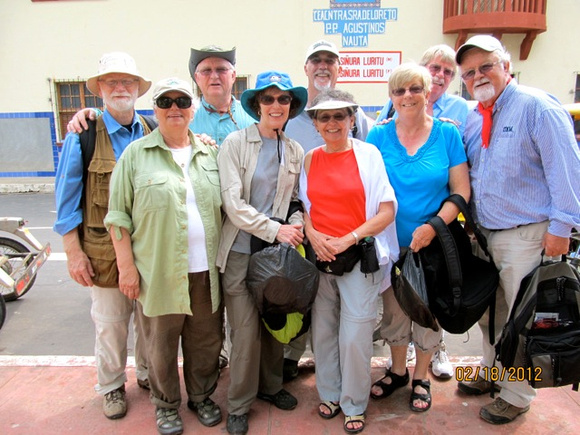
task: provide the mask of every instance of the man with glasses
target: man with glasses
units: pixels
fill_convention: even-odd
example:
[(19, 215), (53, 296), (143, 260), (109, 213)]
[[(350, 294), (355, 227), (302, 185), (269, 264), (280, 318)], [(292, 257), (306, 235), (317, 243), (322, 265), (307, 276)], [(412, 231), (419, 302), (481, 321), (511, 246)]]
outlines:
[(243, 110), (240, 102), (231, 93), (236, 80), (235, 61), (235, 48), (228, 50), (213, 45), (198, 49), (191, 49), (189, 68), (191, 76), (201, 91), (201, 107), (196, 113), (194, 120), (190, 125), (191, 130), (197, 133), (204, 133), (210, 136), (220, 145), (229, 133), (246, 128), (255, 121)]
[[(338, 77), (340, 54), (335, 44), (324, 40), (319, 40), (308, 48), (305, 59), (304, 71), (308, 79), (308, 102), (306, 108), (311, 107), (313, 101), (323, 90), (335, 88)], [(324, 144), (324, 141), (314, 126), (311, 119), (306, 110), (287, 122), (285, 132), (289, 137), (295, 140), (303, 147), (305, 154), (311, 149)], [(295, 379), (298, 375), (298, 362), (305, 351), (309, 334), (304, 334), (285, 347), (284, 372), (284, 381)], [(351, 136), (364, 141), (372, 125), (372, 121), (367, 117), (362, 109), (358, 106), (355, 116), (355, 125), (351, 132)]]
[[(324, 40), (319, 40), (308, 48), (305, 59), (304, 71), (308, 79), (308, 101), (307, 108), (311, 106), (313, 101), (323, 90), (335, 88), (338, 77), (340, 58), (340, 54), (335, 44)], [(304, 112), (289, 121), (285, 129), (287, 135), (301, 144), (306, 154), (310, 150), (324, 143), (320, 135), (316, 130), (308, 114)], [(372, 125), (371, 120), (367, 117), (362, 109), (358, 107), (355, 117), (355, 125), (352, 131), (352, 136), (364, 141)]]
[[(478, 35), (469, 39), (457, 52), (456, 60), (461, 70), (461, 76), (471, 96), (480, 103), (468, 113), (464, 136), (470, 168), (474, 217), (487, 239), (489, 250), (500, 273), (495, 316), (496, 342), (507, 320), (522, 279), (538, 265), (543, 251), (546, 256), (559, 256), (568, 252), (571, 229), (580, 227), (580, 152), (576, 143), (569, 115), (555, 98), (540, 90), (519, 85), (510, 75), (511, 69), (510, 55), (496, 38), (486, 35)], [(501, 424), (511, 422), (521, 414), (527, 412), (536, 393), (526, 380), (514, 382), (500, 379), (495, 386), (501, 388), (499, 395), (493, 402), (481, 408), (480, 415), (488, 423)], [(484, 368), (501, 365), (495, 359), (495, 349), (489, 342), (489, 313), (485, 313), (479, 323), (482, 333), (483, 358), (481, 363)], [(459, 382), (458, 389), (469, 396), (490, 393), (494, 385), (482, 374), (488, 369), (479, 371), (479, 376), (470, 382)]]
[[(152, 84), (138, 73), (134, 59), (125, 53), (114, 52), (103, 55), (99, 63), (98, 74), (88, 79), (86, 85), (90, 92), (102, 98), (107, 108), (96, 120), (96, 125), (91, 127), (94, 140), (94, 150), (92, 157), (82, 155), (88, 151), (82, 147), (80, 135), (70, 132), (65, 139), (56, 176), (56, 197), (57, 215), (53, 230), (62, 235), (69, 273), (75, 281), (85, 287), (90, 287), (92, 301), (91, 312), (96, 332), (95, 354), (98, 382), (94, 389), (104, 397), (103, 412), (108, 419), (122, 418), (127, 412), (125, 393), (128, 327), (134, 310), (134, 302), (119, 291), (116, 259), (112, 242), (103, 222), (107, 209), (110, 177), (116, 162), (129, 143), (151, 132), (148, 125), (135, 111), (135, 101), (147, 92)], [(149, 390), (148, 376), (143, 344), (135, 323), (135, 355), (138, 386)], [(84, 161), (90, 161), (87, 167)]]
[[(432, 76), (432, 83), (426, 112), (431, 116), (453, 122), (458, 128), (461, 135), (464, 131), (468, 110), (467, 102), (461, 97), (447, 93), (447, 89), (454, 78), (457, 71), (457, 65), (455, 61), (455, 51), (447, 45), (441, 44), (430, 47), (424, 52), (419, 64), (426, 67)], [(431, 370), (434, 376), (441, 379), (450, 379), (453, 375), (453, 368), (451, 364), (442, 338), (439, 348), (433, 355), (431, 361)], [(387, 119), (397, 117), (390, 99), (386, 104), (377, 118), (376, 122), (380, 123)], [(415, 354), (414, 343), (410, 343), (407, 354), (407, 360), (414, 360)], [(379, 329), (375, 333), (375, 341), (380, 338)], [(389, 360), (386, 367), (389, 368)]]

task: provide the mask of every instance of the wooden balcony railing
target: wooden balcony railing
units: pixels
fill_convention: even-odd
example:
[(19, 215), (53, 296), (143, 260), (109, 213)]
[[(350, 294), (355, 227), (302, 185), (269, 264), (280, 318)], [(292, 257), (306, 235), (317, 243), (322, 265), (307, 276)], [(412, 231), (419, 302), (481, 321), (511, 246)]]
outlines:
[(506, 33), (522, 33), (526, 35), (520, 47), (520, 60), (526, 60), (529, 54), (534, 40), (538, 34), (546, 31), (546, 12), (547, 0), (444, 0), (443, 34), (457, 33), (456, 49), (466, 41), (469, 33), (489, 33), (499, 39)]

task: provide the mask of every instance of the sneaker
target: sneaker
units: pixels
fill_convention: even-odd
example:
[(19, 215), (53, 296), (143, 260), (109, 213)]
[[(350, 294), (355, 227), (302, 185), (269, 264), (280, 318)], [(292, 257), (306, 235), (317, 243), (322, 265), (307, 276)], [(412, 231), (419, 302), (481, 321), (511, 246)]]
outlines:
[(235, 415), (229, 414), (227, 420), (227, 430), (230, 435), (245, 435), (248, 431), (248, 414), (239, 415)]
[(297, 405), (297, 400), (294, 396), (284, 389), (281, 389), (277, 394), (271, 395), (263, 393), (257, 392), (257, 398), (266, 401), (273, 403), (276, 407), (282, 410), (290, 410), (294, 409)]
[(158, 431), (161, 435), (178, 435), (183, 433), (183, 425), (182, 420), (177, 409), (171, 408), (162, 408), (158, 407), (156, 410), (156, 420)]
[(298, 374), (298, 361), (297, 361), (290, 359), (284, 358), (283, 373), (283, 380), (284, 382), (288, 382), (297, 378)]
[(453, 368), (449, 360), (448, 354), (447, 354), (444, 343), (442, 343), (441, 348), (432, 355), (431, 360), (431, 369), (434, 376), (441, 379), (450, 379), (453, 375)]
[(148, 378), (144, 378), (146, 379), (137, 379), (137, 383), (139, 387), (146, 390), (150, 390), (150, 384)]
[(516, 419), (519, 415), (528, 411), (530, 407), (529, 405), (525, 407), (520, 408), (510, 404), (499, 396), (491, 403), (481, 408), (480, 413), (480, 417), (487, 422), (494, 424), (503, 424), (508, 423)]
[[(477, 379), (473, 381), (463, 382), (463, 381), (458, 383), (458, 389), (462, 392), (468, 395), (480, 395), (492, 392), (492, 383), (486, 380), (482, 377), (478, 375)], [(493, 384), (493, 389), (496, 391), (500, 391), (501, 387), (497, 384)]]
[(207, 427), (211, 427), (216, 425), (220, 423), (222, 419), (221, 411), (219, 407), (213, 400), (208, 397), (201, 402), (197, 402), (189, 401), (187, 403), (188, 408), (196, 413), (197, 413), (198, 419), (203, 425)]
[[(416, 353), (415, 349), (414, 344), (412, 341), (408, 346), (406, 359), (407, 363), (412, 362), (416, 357)], [(386, 362), (386, 370), (390, 370), (392, 366), (392, 359), (393, 358), (389, 357)]]
[(123, 385), (115, 390), (109, 392), (104, 395), (103, 404), (103, 411), (105, 416), (110, 419), (116, 419), (121, 418), (125, 416), (127, 412), (127, 405), (125, 397), (125, 386)]

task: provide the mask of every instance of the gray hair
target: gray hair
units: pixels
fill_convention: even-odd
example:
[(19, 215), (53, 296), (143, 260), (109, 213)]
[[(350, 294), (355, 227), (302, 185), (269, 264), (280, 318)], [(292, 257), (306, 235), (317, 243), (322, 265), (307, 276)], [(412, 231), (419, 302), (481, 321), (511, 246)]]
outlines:
[(452, 48), (447, 45), (443, 44), (439, 44), (429, 48), (424, 52), (422, 57), (419, 63), (422, 66), (427, 66), (431, 61), (437, 57), (439, 57), (445, 62), (450, 64), (454, 66), (453, 70), (455, 75), (457, 72), (457, 66), (455, 58), (456, 54)]

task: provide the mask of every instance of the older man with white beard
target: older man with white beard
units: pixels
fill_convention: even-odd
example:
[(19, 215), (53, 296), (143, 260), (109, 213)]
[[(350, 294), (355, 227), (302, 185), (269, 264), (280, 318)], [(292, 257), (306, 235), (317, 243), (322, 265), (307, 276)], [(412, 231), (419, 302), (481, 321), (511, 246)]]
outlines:
[[(500, 273), (500, 279), (497, 295), (495, 319), (496, 342), (508, 318), (522, 279), (538, 265), (543, 251), (548, 256), (557, 256), (567, 253), (571, 229), (580, 227), (580, 152), (576, 143), (570, 117), (555, 98), (540, 90), (519, 85), (510, 75), (511, 68), (510, 55), (495, 37), (478, 34), (470, 39), (457, 51), (456, 60), (462, 72), (461, 76), (469, 92), (480, 104), (468, 114), (464, 137), (469, 162), (472, 193), (471, 202), (477, 224), (487, 238), (489, 250)], [(501, 380), (495, 385), (501, 388), (499, 395), (493, 402), (481, 408), (479, 416), (489, 423), (500, 424), (511, 422), (521, 414), (527, 412), (536, 393), (526, 380), (514, 382)], [(484, 376), (494, 364), (494, 346), (490, 344), (488, 335), (489, 313), (485, 313), (479, 323), (482, 333), (483, 358), (478, 378), (458, 384), (458, 389), (469, 396), (489, 393), (494, 385)]]
[[(313, 101), (324, 89), (335, 88), (338, 77), (340, 54), (335, 44), (324, 40), (319, 40), (309, 47), (306, 54), (304, 70), (308, 80), (308, 102), (306, 108), (311, 107)], [(297, 141), (303, 147), (305, 154), (310, 150), (325, 143), (316, 130), (306, 110), (299, 115), (289, 121), (284, 132), (291, 138)], [(365, 115), (362, 109), (358, 107), (356, 114), (355, 126), (352, 132), (353, 137), (364, 141), (372, 125), (372, 120)]]

